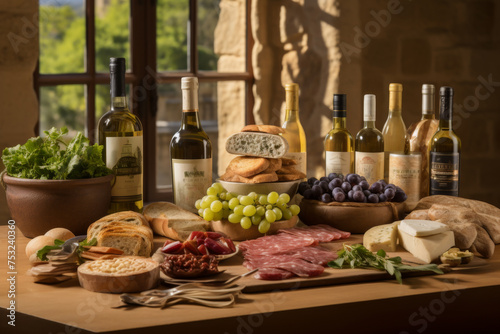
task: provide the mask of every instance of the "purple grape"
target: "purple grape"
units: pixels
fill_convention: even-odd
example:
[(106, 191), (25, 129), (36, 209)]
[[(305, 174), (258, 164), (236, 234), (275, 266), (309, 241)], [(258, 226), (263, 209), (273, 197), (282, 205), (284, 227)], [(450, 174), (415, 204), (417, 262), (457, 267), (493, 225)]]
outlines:
[(340, 202), (344, 202), (346, 197), (344, 193), (345, 192), (338, 192), (334, 194), (334, 197), (335, 201)]
[(359, 185), (355, 185), (351, 188), (353, 189), (351, 190), (358, 191), (362, 192), (363, 190), (361, 186)]
[(353, 200), (357, 202), (364, 202), (365, 199), (366, 201), (366, 197), (362, 191), (354, 191), (353, 196)]
[(391, 200), (394, 202), (404, 202), (407, 198), (407, 196), (404, 191), (400, 188), (396, 190), (394, 198)]
[(325, 177), (321, 177), (320, 180), (320, 181), (324, 181), (328, 183), (329, 181), (330, 183), (330, 179), (328, 177), (324, 176)]
[(379, 196), (376, 194), (370, 194), (368, 197), (368, 202), (373, 203), (378, 203), (379, 201)]
[(304, 198), (307, 199), (313, 199), (314, 196), (313, 193), (312, 189), (306, 189), (303, 194)]
[(350, 183), (348, 182), (344, 182), (341, 184), (341, 188), (347, 193), (352, 189), (352, 187)]
[(318, 180), (315, 180), (317, 181), (314, 181), (313, 185), (320, 185), (318, 184), (322, 181)]
[(322, 188), (323, 192), (324, 193), (329, 191), (329, 187), (327, 182), (323, 180), (324, 181), (320, 181), (319, 184), (319, 186)]
[(326, 193), (325, 193), (321, 195), (321, 201), (325, 203), (328, 203), (332, 201), (332, 198), (330, 194)]
[(340, 187), (342, 184), (342, 180), (338, 178), (336, 178), (331, 181), (330, 180), (329, 188), (330, 186), (334, 188), (331, 188), (331, 189), (335, 188), (336, 187)]
[(373, 194), (368, 190), (363, 190), (364, 195), (367, 197)]
[(318, 185), (313, 185), (311, 189), (313, 194), (313, 198), (318, 200), (320, 199), (322, 194), (323, 194), (322, 188)]
[(388, 200), (386, 195), (384, 193), (380, 193), (378, 196), (379, 198), (379, 202), (386, 202)]
[(328, 176), (328, 177), (330, 181), (338, 177), (338, 174), (336, 173), (330, 173)]
[(383, 194), (386, 196), (387, 200), (392, 200), (395, 196), (395, 192), (396, 194), (395, 190), (389, 187), (387, 188), (386, 189)]
[(318, 180), (314, 177), (312, 177), (308, 179), (307, 182), (310, 186), (313, 186), (315, 181)]
[(359, 185), (361, 186), (363, 190), (368, 190), (369, 188), (369, 183), (365, 180), (361, 180), (363, 181), (360, 181)]
[(384, 186), (384, 190), (385, 190), (389, 188), (393, 189), (395, 191), (397, 190), (396, 186), (393, 184), (388, 184)]
[(348, 200), (353, 201), (353, 197), (354, 191), (352, 190), (350, 190), (347, 195)]
[(345, 177), (344, 176), (344, 175), (340, 173), (339, 172), (337, 178), (338, 176), (339, 180), (340, 178), (343, 183)]
[(347, 177), (347, 181), (352, 184), (350, 185), (355, 185), (359, 184), (360, 180), (360, 179), (359, 175), (355, 174), (351, 174)]
[(342, 188), (338, 187), (337, 187), (333, 189), (332, 194), (333, 195), (336, 193), (340, 192), (344, 193), (344, 190)]
[(366, 181), (366, 177), (365, 176), (361, 176), (360, 174), (360, 180), (362, 181)]
[(383, 188), (383, 185), (379, 182), (381, 181), (377, 181), (372, 184), (369, 189), (372, 193), (378, 193), (382, 192)]
[(308, 183), (304, 181), (299, 184), (298, 190), (299, 194), (304, 195), (304, 193), (306, 190), (311, 188), (311, 187)]
[(387, 184), (388, 183), (384, 180), (382, 179), (378, 181), (377, 182), (381, 183), (384, 188)]

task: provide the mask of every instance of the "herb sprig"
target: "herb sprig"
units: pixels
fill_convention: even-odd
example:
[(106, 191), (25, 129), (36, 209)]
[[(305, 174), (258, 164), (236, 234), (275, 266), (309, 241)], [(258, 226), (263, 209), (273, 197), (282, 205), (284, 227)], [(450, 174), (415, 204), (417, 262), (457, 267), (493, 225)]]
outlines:
[(349, 245), (344, 244), (342, 249), (338, 251), (338, 257), (336, 260), (328, 262), (328, 266), (338, 269), (347, 268), (373, 268), (379, 270), (385, 271), (396, 278), (396, 280), (402, 285), (402, 272), (409, 271), (431, 271), (438, 274), (443, 274), (443, 271), (435, 264), (429, 264), (413, 266), (403, 264), (400, 256), (388, 258), (385, 251), (381, 249), (377, 253), (373, 253), (360, 244)]

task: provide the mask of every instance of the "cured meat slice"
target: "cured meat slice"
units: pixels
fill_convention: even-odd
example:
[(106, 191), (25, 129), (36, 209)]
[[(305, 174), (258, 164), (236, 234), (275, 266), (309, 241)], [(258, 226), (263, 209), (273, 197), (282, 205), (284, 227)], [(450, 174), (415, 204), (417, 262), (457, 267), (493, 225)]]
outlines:
[(247, 269), (252, 270), (256, 268), (275, 268), (288, 271), (300, 277), (312, 277), (321, 275), (324, 271), (324, 267), (320, 265), (314, 264), (292, 256), (288, 255), (259, 256), (255, 255), (245, 259), (247, 260), (243, 263)]
[(286, 252), (281, 255), (288, 255), (297, 258), (319, 265), (326, 266), (329, 262), (334, 260), (338, 257), (336, 253), (328, 249), (323, 247), (316, 246), (314, 247), (305, 247), (293, 250)]
[(335, 240), (348, 238), (350, 236), (350, 232), (341, 231), (328, 225), (320, 224), (304, 227), (297, 227), (289, 229), (285, 229), (278, 231), (281, 233), (286, 233), (291, 234), (297, 236), (303, 236), (312, 238), (321, 243), (328, 242)]
[(254, 278), (261, 280), (282, 280), (294, 277), (295, 275), (292, 273), (288, 271), (280, 269), (274, 268), (260, 268), (255, 275), (254, 273)]
[(318, 243), (315, 239), (305, 236), (299, 236), (283, 233), (274, 235), (266, 236), (251, 240), (245, 241), (239, 244), (239, 247), (244, 254), (270, 255), (284, 252), (303, 247), (315, 245)]

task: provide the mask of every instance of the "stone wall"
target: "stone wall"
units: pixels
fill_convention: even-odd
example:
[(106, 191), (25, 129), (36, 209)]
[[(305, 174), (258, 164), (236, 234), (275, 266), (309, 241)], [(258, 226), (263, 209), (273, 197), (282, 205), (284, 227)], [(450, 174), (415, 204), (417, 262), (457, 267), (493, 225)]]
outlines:
[[(33, 75), (38, 57), (38, 0), (17, 0), (15, 1), (1, 1), (0, 6), (0, 64), (0, 148), (11, 147), (23, 142), (34, 135), (38, 116), (38, 102), (33, 87)], [(6, 224), (10, 215), (6, 203), (5, 194), (2, 190), (0, 197), (0, 224)], [(5, 169), (0, 161), (0, 169)]]

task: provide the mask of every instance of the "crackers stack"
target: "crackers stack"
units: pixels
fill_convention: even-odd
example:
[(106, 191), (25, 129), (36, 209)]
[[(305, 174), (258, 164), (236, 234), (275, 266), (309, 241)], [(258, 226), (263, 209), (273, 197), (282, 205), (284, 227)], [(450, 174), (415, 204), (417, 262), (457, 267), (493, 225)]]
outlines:
[(230, 162), (225, 173), (219, 178), (224, 181), (248, 183), (260, 183), (282, 181), (291, 181), (301, 179), (307, 176), (294, 167), (297, 163), (294, 159), (283, 158), (288, 150), (288, 142), (280, 134), (286, 131), (280, 127), (269, 125), (248, 125), (242, 129), (240, 133), (235, 134), (229, 137), (226, 143), (226, 150), (230, 153), (239, 155)]

